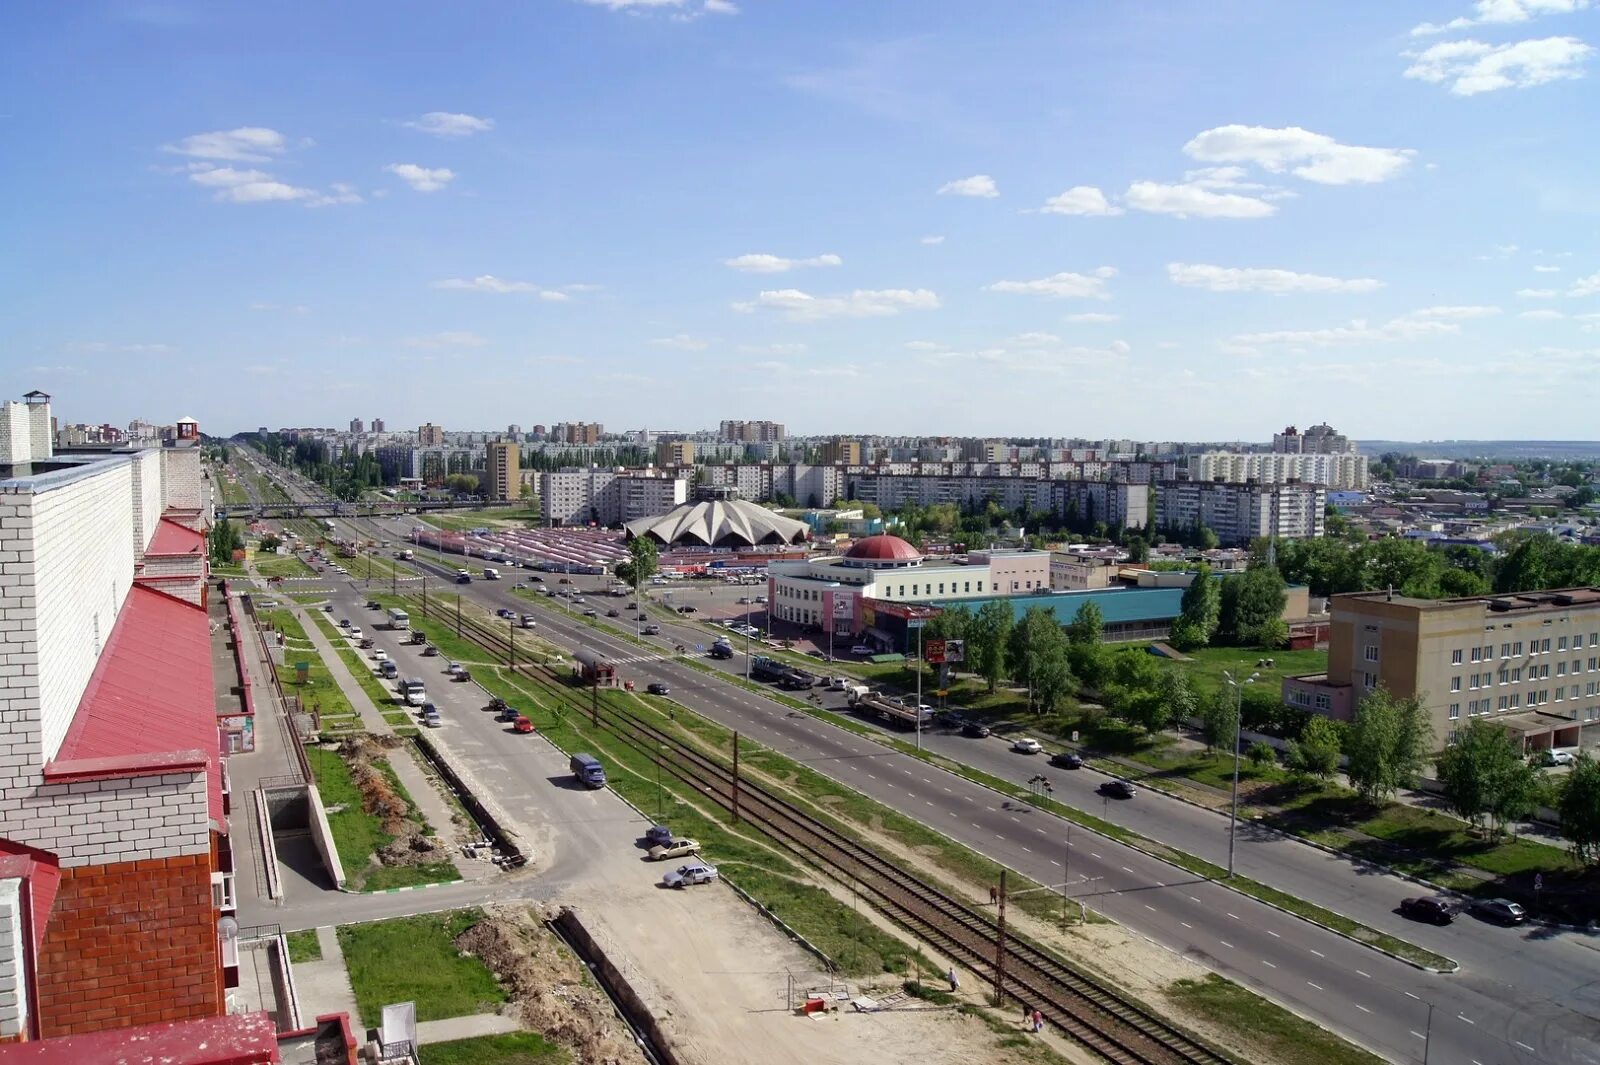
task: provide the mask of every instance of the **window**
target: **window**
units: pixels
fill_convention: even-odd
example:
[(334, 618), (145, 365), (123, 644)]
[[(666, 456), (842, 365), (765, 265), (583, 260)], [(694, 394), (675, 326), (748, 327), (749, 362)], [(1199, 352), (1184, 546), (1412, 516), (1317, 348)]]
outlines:
[(1498, 698), (1497, 709), (1503, 711), (1507, 709), (1509, 705), (1509, 696), (1501, 696)]
[(1461, 691), (1462, 681), (1461, 676), (1451, 677), (1450, 686), (1450, 690), (1452, 693)]
[(1500, 657), (1503, 658), (1509, 658), (1511, 655), (1511, 643), (1502, 643)]
[(964, 581), (964, 586), (963, 591), (967, 593), (971, 593), (971, 581)]
[(1558, 702), (1563, 701), (1565, 697), (1566, 690), (1566, 686), (1557, 686), (1555, 689), (1554, 700)]
[(1369, 644), (1364, 647), (1364, 660), (1370, 662), (1375, 662), (1379, 661), (1378, 646)]
[(1479, 686), (1479, 673), (1471, 673), (1468, 678), (1468, 684), (1469, 690), (1476, 690)]
[(1557, 651), (1563, 651), (1567, 650), (1568, 642), (1568, 636), (1559, 636), (1557, 643)]
[(1512, 694), (1510, 697), (1510, 709), (1518, 709), (1521, 705), (1521, 694)]
[(906, 593), (905, 587), (903, 584), (898, 586), (898, 594), (900, 597), (904, 597)]
[(914, 596), (918, 594), (919, 586), (915, 582), (912, 586), (912, 595)]
[(1513, 657), (1520, 657), (1523, 653), (1523, 641), (1516, 641), (1513, 646), (1513, 652), (1512, 650)]
[(1493, 648), (1491, 644), (1482, 648), (1482, 657), (1484, 661), (1492, 660), (1493, 656)]
[(939, 582), (939, 594), (944, 594), (945, 590), (945, 582)]
[(1364, 686), (1369, 689), (1376, 688), (1378, 681), (1378, 676), (1374, 673), (1368, 672), (1364, 674)]
[(1463, 661), (1463, 651), (1460, 649), (1456, 649), (1451, 651), (1451, 665), (1460, 665)]
[(1550, 665), (1547, 663), (1540, 665), (1539, 674), (1540, 679), (1548, 679), (1550, 675)]
[(1510, 678), (1510, 671), (1503, 667), (1498, 671), (1497, 683), (1502, 684), (1502, 685), (1508, 683)]
[(1551, 650), (1551, 642), (1550, 638), (1543, 638), (1540, 642), (1540, 653), (1549, 653)]
[(983, 586), (983, 581), (979, 580), (977, 583), (977, 592), (982, 593), (984, 589)]
[(1331, 708), (1331, 701), (1329, 696), (1325, 694), (1317, 694), (1315, 698), (1316, 707), (1321, 710), (1327, 710)]
[(1451, 720), (1459, 719), (1460, 715), (1460, 703), (1450, 703), (1449, 708), (1448, 715)]
[(1481, 655), (1481, 649), (1476, 646), (1470, 649), (1470, 660), (1475, 663), (1480, 661)]
[(1563, 661), (1556, 664), (1556, 673), (1557, 677), (1566, 675), (1567, 671), (1567, 662)]

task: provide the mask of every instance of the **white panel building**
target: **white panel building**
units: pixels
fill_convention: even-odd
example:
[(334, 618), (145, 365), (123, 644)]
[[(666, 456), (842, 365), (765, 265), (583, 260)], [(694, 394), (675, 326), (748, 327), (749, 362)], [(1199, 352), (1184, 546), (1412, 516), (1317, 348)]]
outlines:
[(1302, 483), (1322, 486), (1334, 490), (1365, 490), (1368, 486), (1368, 460), (1366, 456), (1351, 452), (1328, 453), (1266, 453), (1211, 452), (1190, 457), (1188, 465), (1190, 481), (1257, 482), (1265, 484)]
[(1323, 536), (1325, 529), (1326, 491), (1322, 486), (1299, 484), (1266, 485), (1213, 482), (1164, 482), (1158, 486), (1157, 507), (1160, 529), (1188, 529), (1202, 524), (1212, 530), (1223, 545), (1246, 544), (1255, 537), (1302, 539)]

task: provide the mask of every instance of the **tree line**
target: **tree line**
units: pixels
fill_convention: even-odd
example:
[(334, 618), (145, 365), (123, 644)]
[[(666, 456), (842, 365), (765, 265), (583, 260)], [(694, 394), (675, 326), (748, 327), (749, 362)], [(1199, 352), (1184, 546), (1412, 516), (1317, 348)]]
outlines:
[[(1495, 553), (1468, 545), (1449, 545), (1437, 550), (1420, 541), (1392, 537), (1376, 541), (1327, 537), (1307, 540), (1281, 541), (1275, 545), (1276, 561), (1287, 581), (1308, 585), (1313, 596), (1393, 588), (1397, 593), (1416, 598), (1437, 598), (1506, 593), (1600, 584), (1600, 547), (1564, 542), (1547, 533), (1513, 530), (1494, 538)], [(1253, 545), (1253, 554), (1263, 550)]]

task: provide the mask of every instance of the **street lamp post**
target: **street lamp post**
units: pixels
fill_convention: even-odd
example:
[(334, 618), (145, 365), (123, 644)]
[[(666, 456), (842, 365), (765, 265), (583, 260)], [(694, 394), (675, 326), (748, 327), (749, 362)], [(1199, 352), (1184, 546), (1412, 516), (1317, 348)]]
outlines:
[(1228, 877), (1232, 879), (1235, 869), (1236, 834), (1238, 821), (1238, 796), (1242, 731), (1242, 695), (1244, 686), (1254, 682), (1258, 677), (1259, 673), (1253, 673), (1242, 682), (1236, 681), (1231, 672), (1225, 670), (1223, 674), (1229, 687), (1233, 689), (1236, 704), (1234, 760), (1231, 795), (1231, 806), (1228, 863)]

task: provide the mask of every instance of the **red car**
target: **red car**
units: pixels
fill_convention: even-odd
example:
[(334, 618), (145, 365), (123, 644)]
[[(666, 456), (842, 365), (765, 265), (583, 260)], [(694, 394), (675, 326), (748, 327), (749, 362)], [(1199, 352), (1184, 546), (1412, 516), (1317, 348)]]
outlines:
[(534, 726), (530, 719), (524, 715), (519, 715), (514, 723), (514, 731), (521, 733), (531, 733), (535, 731)]

